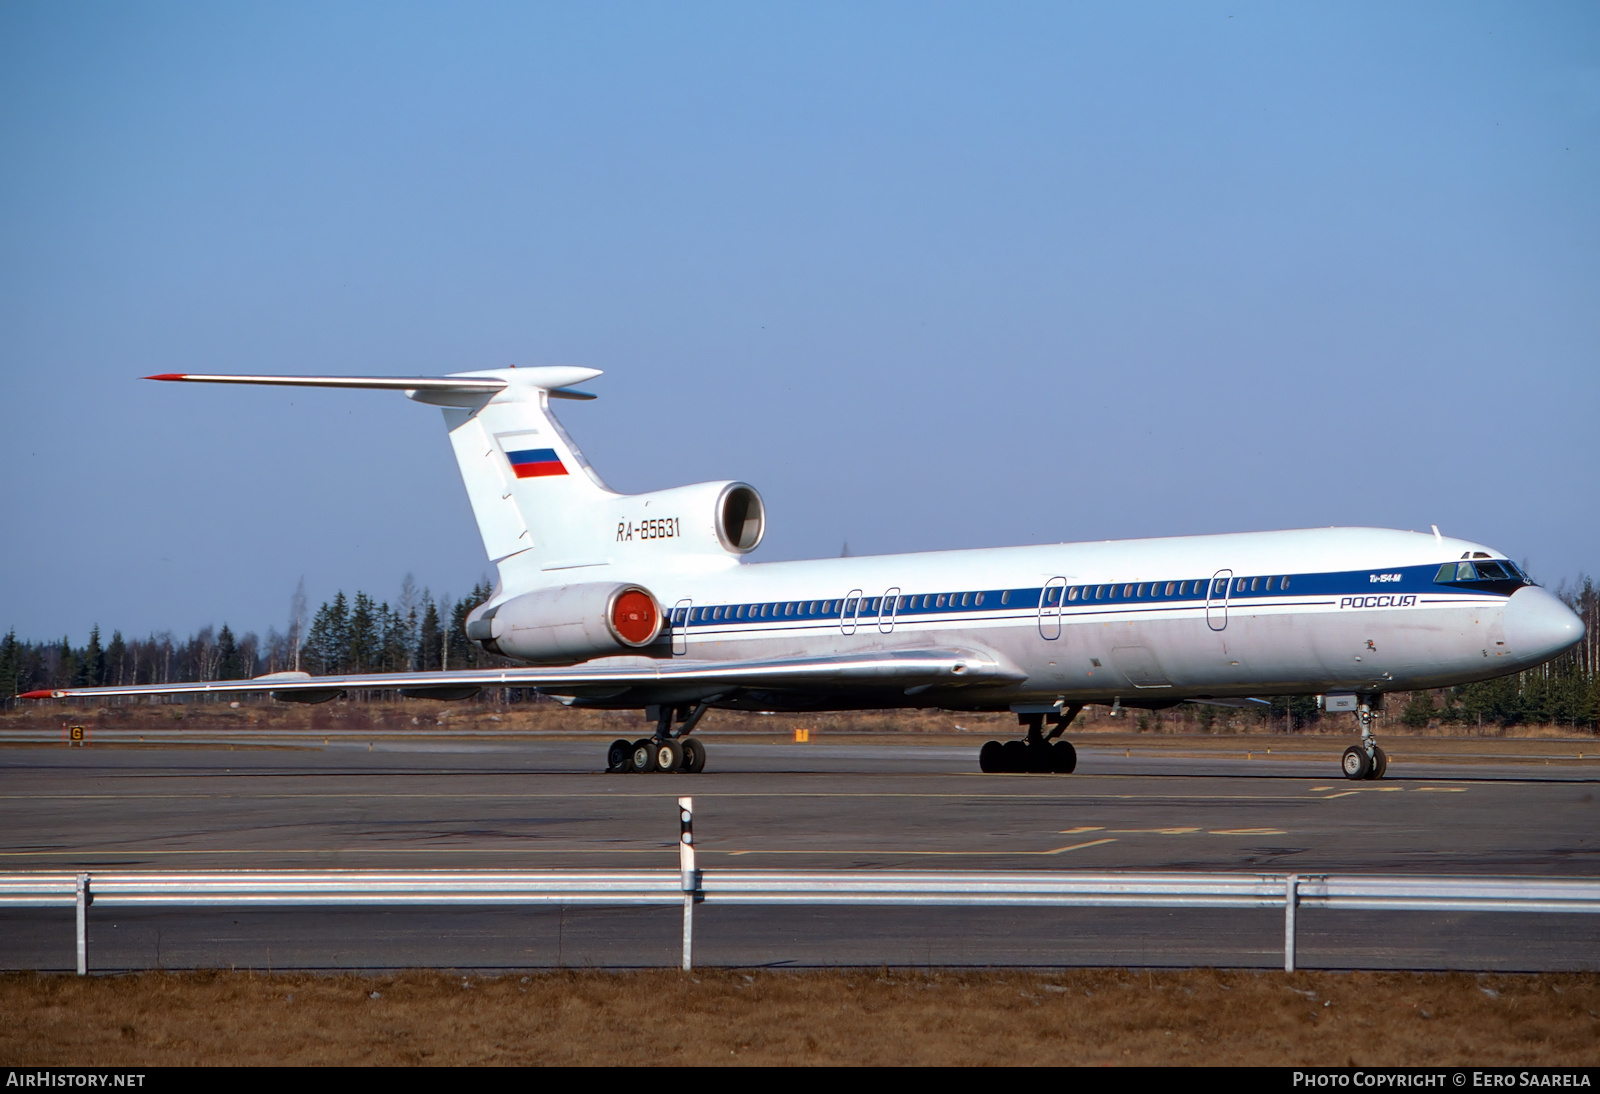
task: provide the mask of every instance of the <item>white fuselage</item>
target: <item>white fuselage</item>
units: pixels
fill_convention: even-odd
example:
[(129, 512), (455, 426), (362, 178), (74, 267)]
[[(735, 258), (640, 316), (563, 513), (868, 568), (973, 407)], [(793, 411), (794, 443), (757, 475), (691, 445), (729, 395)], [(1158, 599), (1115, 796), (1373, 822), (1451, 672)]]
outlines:
[[(650, 566), (649, 544), (619, 554), (605, 569), (650, 587), (668, 613), (673, 657), (707, 661), (839, 656), (870, 650), (973, 649), (993, 655), (1025, 678), (1017, 684), (942, 687), (916, 695), (843, 693), (826, 700), (795, 696), (796, 707), (879, 705), (987, 709), (1058, 700), (1158, 707), (1186, 699), (1441, 687), (1494, 677), (1542, 662), (1582, 637), (1582, 624), (1550, 594), (1523, 582), (1438, 582), (1441, 565), (1469, 557), (1505, 559), (1482, 545), (1430, 535), (1378, 529), (1333, 528), (734, 565), (711, 572), (684, 571), (663, 555), (661, 569)], [(783, 709), (784, 696), (766, 693), (742, 705)], [(1512, 602), (1520, 626), (1506, 625)]]

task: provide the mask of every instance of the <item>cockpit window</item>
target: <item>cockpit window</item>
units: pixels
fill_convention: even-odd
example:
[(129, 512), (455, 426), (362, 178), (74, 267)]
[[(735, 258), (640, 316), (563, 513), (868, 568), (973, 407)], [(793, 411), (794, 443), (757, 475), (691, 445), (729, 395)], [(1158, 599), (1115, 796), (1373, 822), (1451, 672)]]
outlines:
[(1437, 583), (1492, 582), (1514, 582), (1520, 585), (1531, 583), (1515, 564), (1507, 560), (1480, 559), (1476, 561), (1461, 561), (1442, 564), (1433, 580)]

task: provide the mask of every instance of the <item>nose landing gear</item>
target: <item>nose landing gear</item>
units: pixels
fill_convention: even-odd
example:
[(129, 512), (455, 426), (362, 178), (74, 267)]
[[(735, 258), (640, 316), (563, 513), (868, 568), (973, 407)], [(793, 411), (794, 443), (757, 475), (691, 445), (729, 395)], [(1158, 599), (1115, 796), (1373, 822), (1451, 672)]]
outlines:
[[(1082, 709), (1082, 704), (1073, 704), (1063, 712), (1050, 714), (1038, 713), (1018, 713), (1019, 723), (1027, 727), (1026, 739), (1005, 742), (989, 741), (979, 751), (979, 769), (986, 773), (1072, 773), (1076, 764), (1076, 751), (1068, 741), (1056, 740)], [(1052, 729), (1046, 734), (1043, 728), (1045, 721), (1051, 722)]]
[(1384, 777), (1387, 767), (1387, 756), (1377, 744), (1372, 729), (1374, 714), (1371, 703), (1364, 701), (1358, 705), (1356, 714), (1360, 728), (1360, 742), (1347, 748), (1341, 758), (1341, 770), (1345, 777), (1352, 780), (1378, 780)]

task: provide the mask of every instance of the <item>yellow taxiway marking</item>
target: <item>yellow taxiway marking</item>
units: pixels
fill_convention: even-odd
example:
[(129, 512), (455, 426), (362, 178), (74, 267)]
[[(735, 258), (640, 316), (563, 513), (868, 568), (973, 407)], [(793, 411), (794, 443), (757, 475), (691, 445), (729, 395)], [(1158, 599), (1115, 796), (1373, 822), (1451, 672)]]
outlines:
[(1356, 790), (1348, 790), (1342, 792), (1323, 796), (1322, 800), (1331, 800), (1360, 793)]
[(867, 856), (961, 856), (971, 857), (1050, 856), (1118, 841), (1111, 837), (1047, 850), (997, 850), (991, 849), (979, 851), (962, 850), (850, 849), (748, 849), (736, 851), (718, 851), (701, 846), (699, 854), (724, 854), (730, 857), (753, 855), (844, 855)]
[(1419, 792), (1438, 792), (1461, 793), (1467, 790), (1463, 787), (1419, 787), (1415, 789)]
[(1310, 792), (1326, 792), (1335, 788), (1331, 786), (1315, 786), (1310, 788)]
[[(1080, 827), (1061, 831), (1059, 834), (1078, 834), (1099, 831), (1106, 831), (1115, 835), (1136, 834), (1186, 835), (1203, 831), (1199, 828), (1187, 827), (1119, 830), (1095, 827)], [(1231, 829), (1208, 830), (1207, 834), (1218, 835), (1287, 835), (1287, 830), (1272, 828), (1239, 828)], [(1081, 844), (1077, 846), (1091, 846), (1094, 844)], [(1111, 842), (1109, 839), (1095, 842)]]
[(1104, 826), (1082, 826), (1060, 831), (1057, 834), (1065, 834), (1074, 835), (1096, 831), (1104, 831)]

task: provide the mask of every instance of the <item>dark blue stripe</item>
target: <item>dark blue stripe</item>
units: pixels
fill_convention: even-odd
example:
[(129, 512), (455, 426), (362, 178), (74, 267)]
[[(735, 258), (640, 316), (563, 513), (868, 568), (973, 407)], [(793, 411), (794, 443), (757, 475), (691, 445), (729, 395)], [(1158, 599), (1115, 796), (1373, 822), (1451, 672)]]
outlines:
[[(1267, 598), (1335, 597), (1387, 593), (1415, 593), (1427, 591), (1457, 591), (1509, 596), (1521, 583), (1511, 582), (1440, 584), (1433, 580), (1442, 563), (1423, 566), (1313, 574), (1235, 576), (1223, 590), (1223, 579), (1216, 579), (1217, 588), (1208, 591), (1211, 579), (1197, 578), (1050, 587), (1051, 601), (1044, 606), (1059, 607), (1068, 614), (1133, 605), (1155, 610), (1166, 605), (1198, 606), (1210, 599), (1219, 606), (1225, 595), (1230, 606)], [(896, 620), (924, 619), (962, 613), (997, 614), (1040, 609), (1045, 586), (1010, 590), (990, 589), (951, 593), (906, 594), (895, 615)], [(835, 597), (797, 602), (775, 602), (696, 607), (691, 625), (715, 623), (748, 624), (841, 618), (843, 600)], [(879, 619), (882, 597), (864, 597), (856, 617), (861, 626)], [(685, 622), (681, 608), (673, 614), (674, 626)], [(793, 615), (783, 615), (783, 607), (789, 603), (797, 605)], [(1175, 593), (1166, 596), (1166, 585), (1173, 584)], [(721, 619), (712, 619), (715, 609), (721, 607)], [(829, 603), (829, 612), (821, 612), (822, 604)], [(739, 607), (746, 609), (743, 618), (737, 616)], [(1269, 576), (1274, 587), (1266, 589)]]

